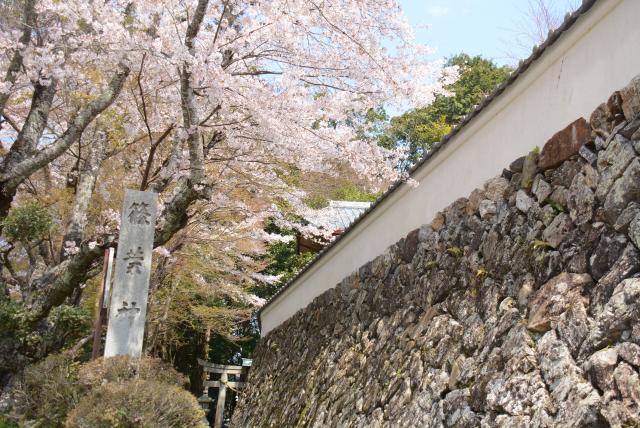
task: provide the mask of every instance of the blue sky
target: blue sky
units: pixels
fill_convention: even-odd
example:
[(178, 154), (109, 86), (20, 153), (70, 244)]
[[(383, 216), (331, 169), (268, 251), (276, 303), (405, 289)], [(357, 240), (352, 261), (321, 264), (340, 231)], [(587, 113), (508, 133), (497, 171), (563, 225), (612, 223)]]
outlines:
[[(531, 52), (532, 42), (523, 40), (520, 34), (520, 40), (525, 43), (518, 43), (518, 35), (530, 22), (526, 17), (529, 0), (400, 0), (406, 16), (415, 29), (418, 41), (438, 49), (437, 57), (448, 57), (464, 51), (470, 54), (482, 54), (483, 57), (492, 59), (499, 64), (515, 64), (517, 58), (527, 57)], [(576, 2), (571, 0), (547, 0), (546, 2), (559, 16), (563, 16)], [(523, 48), (522, 44), (527, 44), (527, 49)]]

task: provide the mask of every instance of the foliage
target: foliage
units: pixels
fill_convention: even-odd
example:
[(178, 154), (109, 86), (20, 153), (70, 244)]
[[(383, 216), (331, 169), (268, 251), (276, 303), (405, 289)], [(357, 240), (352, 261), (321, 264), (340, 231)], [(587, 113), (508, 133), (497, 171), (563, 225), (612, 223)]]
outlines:
[(52, 354), (40, 362), (29, 367), (25, 371), (16, 396), (16, 411), (24, 419), (37, 421), (44, 426), (61, 426), (67, 414), (79, 401), (82, 391), (78, 381), (78, 374), (79, 364), (74, 362), (74, 357), (72, 353), (67, 352), (59, 354)]
[(483, 279), (489, 275), (489, 274), (485, 267), (482, 266), (478, 268), (476, 272), (476, 277), (482, 279)]
[[(308, 263), (313, 259), (314, 253), (298, 253), (296, 240), (292, 239), (287, 241), (276, 241), (269, 244), (266, 256), (267, 267), (261, 272), (267, 275), (274, 275), (279, 276), (278, 281), (271, 284), (264, 284), (254, 289), (255, 294), (264, 298), (269, 298), (274, 295)], [(267, 232), (285, 236), (296, 237), (296, 232), (290, 229), (282, 228), (271, 221), (265, 229)]]
[(197, 401), (190, 393), (176, 386), (149, 380), (134, 379), (120, 383), (108, 383), (92, 390), (87, 396), (82, 398), (80, 402), (69, 415), (66, 421), (66, 426), (70, 428), (94, 428), (169, 427), (183, 428), (198, 427), (207, 427), (202, 422), (204, 414)]
[(28, 243), (42, 239), (48, 234), (52, 227), (52, 220), (47, 208), (36, 202), (32, 202), (20, 207), (13, 208), (3, 222), (4, 230), (7, 236), (13, 240)]
[(446, 64), (459, 67), (459, 80), (445, 88), (454, 95), (449, 97), (437, 96), (432, 105), (432, 109), (439, 114), (445, 114), (447, 123), (457, 123), (477, 104), (498, 85), (506, 79), (512, 70), (506, 66), (499, 67), (491, 61), (478, 56), (471, 57), (467, 54), (462, 53), (451, 58)]
[(459, 79), (452, 84), (445, 87), (452, 95), (437, 95), (433, 103), (427, 107), (412, 109), (390, 120), (389, 128), (379, 136), (378, 141), (384, 147), (390, 148), (398, 146), (408, 147), (410, 161), (414, 162), (437, 141), (450, 132), (452, 126), (461, 121), (465, 115), (499, 84), (503, 82), (512, 70), (505, 66), (499, 67), (491, 61), (478, 56), (472, 56), (462, 53), (449, 59), (446, 65), (459, 67)]
[[(61, 305), (53, 310), (43, 324), (43, 328), (34, 330), (31, 326), (32, 321), (28, 310), (22, 304), (0, 296), (0, 343), (15, 347), (26, 361), (36, 360), (46, 355), (54, 349), (65, 349), (76, 344), (76, 342), (87, 335), (91, 329), (92, 315), (83, 307), (68, 305)], [(9, 371), (24, 362), (10, 358), (12, 354), (9, 349), (1, 349), (0, 356), (0, 369)]]
[[(42, 0), (1, 2), (3, 54), (0, 58), (0, 116), (12, 122), (0, 130), (6, 151), (0, 164), (0, 217), (3, 245), (0, 282), (12, 301), (0, 313), (15, 330), (13, 336), (3, 325), (0, 335), (0, 380), (24, 365), (68, 346), (84, 329), (83, 314), (72, 307), (95, 307), (86, 286), (100, 271), (104, 250), (118, 243), (121, 202), (125, 188), (157, 192), (159, 205), (149, 312), (148, 351), (170, 362), (178, 355), (189, 357), (192, 368), (196, 356), (207, 356), (211, 337), (240, 342), (245, 334), (256, 330), (250, 315), (265, 301), (251, 291), (260, 288), (256, 277), (268, 265), (263, 227), (278, 200), (288, 207), (287, 220), (299, 221), (306, 207), (302, 200), (305, 194), (296, 183), (313, 174), (333, 175), (335, 165), (348, 165), (353, 176), (383, 182), (397, 177), (393, 151), (354, 137), (358, 126), (354, 111), (366, 111), (372, 106), (419, 101), (427, 104), (456, 74), (428, 60), (429, 48), (415, 44), (411, 28), (392, 3), (369, 0), (342, 3), (338, 9), (330, 1), (313, 5), (285, 0), (227, 2), (203, 0), (166, 0), (159, 9), (156, 1), (141, 0), (134, 3)], [(298, 268), (305, 261), (295, 260), (287, 270)], [(45, 238), (36, 245), (12, 245)], [(65, 55), (61, 47), (72, 46), (72, 54)]]
[(78, 383), (85, 391), (99, 386), (105, 383), (122, 383), (133, 379), (142, 380), (151, 380), (168, 384), (180, 387), (185, 387), (188, 385), (186, 377), (179, 373), (169, 364), (157, 358), (134, 358), (125, 355), (106, 358), (100, 358), (89, 362), (81, 366), (78, 373)]
[(366, 190), (352, 183), (349, 183), (345, 185), (340, 187), (333, 192), (330, 199), (337, 200), (349, 201), (362, 202), (374, 202), (380, 195), (380, 193), (373, 193)]
[(10, 419), (6, 416), (4, 415), (0, 415), (0, 428), (19, 428), (19, 425), (15, 422)]
[(447, 252), (456, 258), (460, 258), (463, 254), (463, 250), (460, 247), (454, 246), (455, 247), (451, 247), (447, 248)]
[(544, 201), (550, 205), (548, 206), (551, 206), (556, 214), (566, 212), (565, 208), (559, 203), (556, 201), (549, 198), (546, 199), (548, 200)]
[(536, 239), (534, 239), (531, 244), (532, 248), (535, 250), (541, 249), (541, 250), (545, 251), (551, 248), (553, 248), (550, 243), (547, 242), (542, 240)]
[(63, 349), (65, 344), (75, 344), (76, 341), (86, 336), (91, 332), (92, 324), (92, 315), (84, 306), (62, 305), (53, 309), (49, 315), (48, 319), (52, 326), (52, 329), (48, 330), (51, 338), (62, 342), (61, 349)]
[(331, 190), (328, 194), (317, 193), (313, 193), (305, 199), (306, 205), (314, 209), (319, 209), (327, 207), (329, 204), (329, 200), (364, 202), (374, 202), (381, 194), (377, 192), (370, 192), (354, 183), (345, 183), (336, 188)]
[[(76, 361), (76, 355), (69, 351), (58, 354), (52, 354), (43, 360), (27, 368), (21, 378), (15, 395), (16, 401), (15, 413), (20, 420), (35, 422), (43, 426), (61, 426), (65, 420), (69, 416), (71, 426), (108, 426), (100, 423), (110, 421), (119, 422), (112, 412), (120, 406), (128, 411), (120, 416), (132, 422), (140, 415), (143, 425), (122, 425), (126, 426), (162, 426), (164, 416), (175, 422), (174, 426), (191, 426), (194, 416), (200, 414), (199, 410), (194, 412), (197, 403), (193, 397), (182, 388), (186, 385), (186, 379), (168, 364), (158, 359), (146, 358), (138, 359), (122, 356), (96, 360), (83, 364)], [(143, 395), (143, 399), (136, 402), (134, 393), (142, 384), (154, 387), (148, 394), (164, 397), (159, 401)], [(95, 396), (104, 398), (108, 401), (95, 409), (99, 412), (104, 411), (106, 420), (101, 420), (99, 414), (91, 414), (90, 408), (95, 407)], [(120, 391), (125, 402), (130, 401), (130, 407), (126, 407), (109, 395), (109, 391)], [(84, 420), (90, 420), (97, 425), (85, 424)], [(162, 407), (166, 407), (165, 412), (157, 410)], [(178, 411), (179, 408), (184, 408), (183, 412)], [(71, 412), (78, 406), (79, 410)], [(156, 419), (152, 418), (156, 413)]]
[[(256, 333), (257, 328), (241, 327), (251, 325), (252, 312), (264, 301), (251, 292), (255, 284), (254, 274), (263, 268), (265, 264), (248, 256), (238, 257), (226, 248), (232, 240), (223, 235), (219, 236), (219, 244), (198, 242), (193, 238), (182, 242), (179, 251), (172, 251), (170, 257), (160, 259), (154, 270), (148, 317), (146, 347), (147, 354), (159, 357), (166, 361), (172, 361), (176, 368), (190, 377), (192, 391), (200, 393), (202, 377), (197, 358), (222, 363), (230, 363), (229, 359), (237, 353), (248, 358), (246, 345)], [(236, 246), (245, 245), (246, 241), (240, 237), (235, 240)], [(183, 234), (178, 243), (186, 238)]]
[(329, 204), (329, 199), (325, 196), (321, 194), (314, 194), (307, 196), (304, 201), (307, 206), (314, 209), (321, 209), (327, 207)]

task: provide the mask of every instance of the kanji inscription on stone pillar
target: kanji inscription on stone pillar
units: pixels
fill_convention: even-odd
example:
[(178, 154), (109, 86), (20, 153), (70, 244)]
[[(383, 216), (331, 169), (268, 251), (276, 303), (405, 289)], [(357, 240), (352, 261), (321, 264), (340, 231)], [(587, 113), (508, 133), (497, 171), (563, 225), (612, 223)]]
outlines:
[(110, 303), (108, 325), (104, 357), (127, 354), (133, 357), (140, 357), (142, 350), (147, 304), (157, 205), (157, 193), (126, 190), (121, 218), (120, 231), (115, 267), (115, 278)]

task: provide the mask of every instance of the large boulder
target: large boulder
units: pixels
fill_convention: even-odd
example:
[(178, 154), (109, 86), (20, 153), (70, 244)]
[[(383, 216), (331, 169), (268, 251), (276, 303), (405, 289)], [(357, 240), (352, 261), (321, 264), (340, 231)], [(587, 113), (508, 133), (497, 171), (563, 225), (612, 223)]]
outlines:
[(592, 283), (591, 277), (587, 274), (581, 274), (561, 273), (550, 280), (539, 289), (529, 304), (529, 314), (527, 324), (527, 328), (532, 331), (541, 332), (547, 331), (552, 328), (559, 315), (566, 311), (569, 307), (583, 304), (583, 299), (582, 295), (584, 287)]
[(538, 167), (543, 170), (555, 167), (579, 152), (580, 148), (590, 140), (591, 128), (584, 118), (580, 118), (567, 126), (567, 127), (553, 135), (544, 146), (538, 159)]
[(627, 120), (631, 120), (640, 114), (640, 76), (636, 76), (627, 86), (620, 91), (620, 93), (622, 100), (622, 109)]

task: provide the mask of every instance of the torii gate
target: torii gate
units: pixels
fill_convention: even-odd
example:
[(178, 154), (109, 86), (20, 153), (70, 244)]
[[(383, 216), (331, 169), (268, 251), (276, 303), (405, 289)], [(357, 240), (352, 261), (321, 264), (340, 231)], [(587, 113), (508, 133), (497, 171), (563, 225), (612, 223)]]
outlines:
[[(218, 394), (213, 428), (221, 428), (223, 419), (226, 397), (226, 387), (236, 390), (243, 388), (247, 384), (243, 381), (238, 380), (228, 381), (229, 374), (238, 377), (236, 378), (246, 377), (247, 373), (252, 361), (247, 359), (243, 359), (243, 366), (229, 365), (225, 365), (210, 363), (198, 358), (198, 363), (202, 366), (205, 374), (205, 378), (203, 384), (203, 391), (202, 396), (197, 399), (207, 413), (212, 400), (208, 393), (209, 387), (218, 388)], [(220, 374), (220, 380), (210, 380), (209, 378), (211, 373)]]

